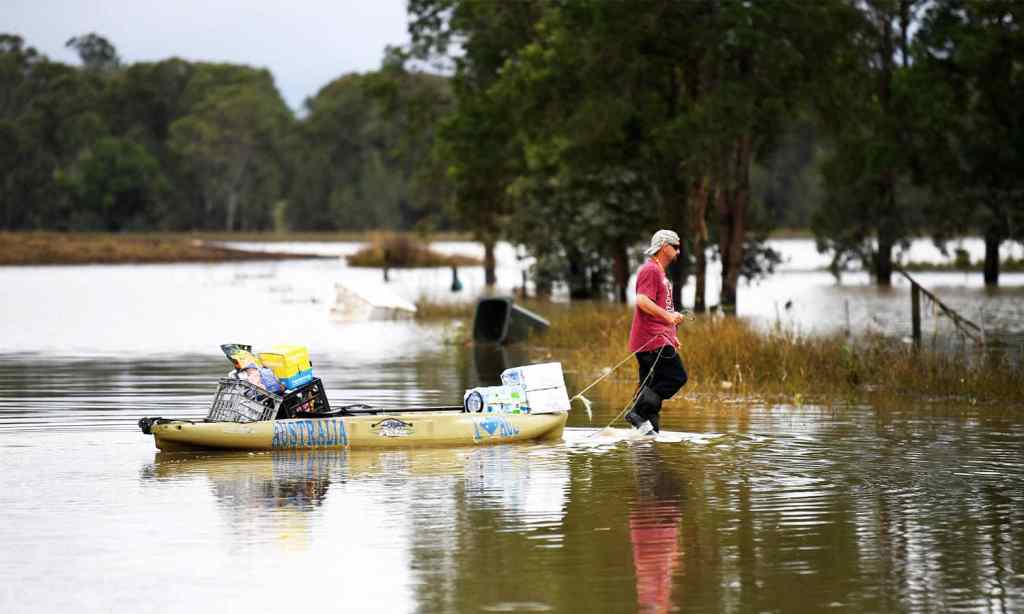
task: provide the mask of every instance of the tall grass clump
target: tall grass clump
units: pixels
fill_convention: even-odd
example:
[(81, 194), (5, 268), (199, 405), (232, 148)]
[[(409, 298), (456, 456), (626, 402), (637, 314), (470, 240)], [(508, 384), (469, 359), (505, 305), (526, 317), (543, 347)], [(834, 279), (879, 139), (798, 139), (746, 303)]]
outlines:
[[(957, 353), (917, 350), (899, 341), (876, 335), (851, 339), (841, 335), (808, 335), (780, 328), (764, 332), (741, 319), (710, 316), (700, 316), (679, 326), (680, 351), (691, 379), (683, 392), (684, 398), (749, 396), (786, 399), (844, 397), (881, 393), (951, 399), (1024, 401), (1024, 372), (996, 354), (971, 361)], [(629, 356), (628, 337), (633, 310), (619, 305), (575, 304), (570, 307), (538, 304), (530, 307), (550, 318), (551, 329), (530, 339), (535, 359), (559, 359), (581, 387), (588, 384)], [(631, 358), (597, 388), (609, 401), (627, 403), (637, 385), (636, 362)]]
[(415, 302), (417, 309), (415, 319), (423, 321), (456, 320), (465, 322), (471, 320), (474, 314), (475, 308), (475, 304), (466, 302), (441, 302), (425, 298), (421, 298)]
[(427, 241), (408, 234), (380, 233), (370, 233), (368, 245), (347, 258), (349, 265), (360, 267), (378, 267), (415, 268), (453, 266), (472, 266), (481, 264), (479, 260), (471, 257), (459, 255), (444, 255), (430, 249)]

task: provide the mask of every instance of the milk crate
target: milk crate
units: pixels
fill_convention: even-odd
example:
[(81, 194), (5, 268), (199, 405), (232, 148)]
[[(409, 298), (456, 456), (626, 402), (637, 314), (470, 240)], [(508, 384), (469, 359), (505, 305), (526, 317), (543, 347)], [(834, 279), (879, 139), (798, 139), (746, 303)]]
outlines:
[(297, 389), (282, 395), (267, 391), (244, 380), (226, 378), (219, 381), (219, 387), (206, 420), (210, 422), (252, 422), (270, 420), (278, 418), (314, 417), (319, 414), (329, 414), (331, 410), (322, 381), (316, 378)]
[(284, 397), (254, 385), (245, 380), (230, 378), (224, 378), (219, 381), (219, 387), (215, 396), (207, 418), (208, 422), (234, 422), (238, 423), (262, 421), (274, 419), (283, 401)]

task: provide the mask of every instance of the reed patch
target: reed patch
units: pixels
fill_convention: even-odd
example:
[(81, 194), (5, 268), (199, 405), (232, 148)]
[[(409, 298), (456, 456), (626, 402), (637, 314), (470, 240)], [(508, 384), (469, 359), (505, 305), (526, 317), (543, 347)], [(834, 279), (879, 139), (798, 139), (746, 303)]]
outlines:
[[(972, 404), (1000, 401), (1024, 402), (1024, 372), (1008, 355), (993, 352), (972, 354), (917, 350), (897, 339), (874, 335), (848, 338), (844, 335), (807, 335), (780, 327), (764, 332), (742, 319), (699, 315), (679, 327), (680, 352), (691, 379), (675, 402), (704, 404), (741, 398), (798, 405), (878, 395), (907, 396)], [(560, 360), (578, 385), (588, 385), (629, 354), (627, 344), (633, 309), (619, 305), (589, 304), (562, 305), (537, 303), (529, 305), (552, 322), (549, 331), (531, 337), (529, 351), (535, 360)], [(631, 360), (597, 386), (595, 394), (612, 405), (628, 403), (636, 387), (636, 362)]]

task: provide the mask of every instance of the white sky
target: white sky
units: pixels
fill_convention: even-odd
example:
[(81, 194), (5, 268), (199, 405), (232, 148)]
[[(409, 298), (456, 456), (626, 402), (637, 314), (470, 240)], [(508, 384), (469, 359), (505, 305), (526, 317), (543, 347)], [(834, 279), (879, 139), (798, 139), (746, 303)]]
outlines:
[(285, 101), (297, 111), (305, 98), (315, 95), (322, 86), (346, 73), (379, 69), (385, 46), (407, 43), (405, 0), (293, 0), (286, 2), (255, 0), (0, 0), (0, 32), (20, 35), (30, 45), (53, 60), (78, 64), (77, 54), (64, 45), (73, 36), (95, 32), (112, 42), (124, 63), (159, 60), (177, 56), (186, 60), (229, 62), (269, 68)]

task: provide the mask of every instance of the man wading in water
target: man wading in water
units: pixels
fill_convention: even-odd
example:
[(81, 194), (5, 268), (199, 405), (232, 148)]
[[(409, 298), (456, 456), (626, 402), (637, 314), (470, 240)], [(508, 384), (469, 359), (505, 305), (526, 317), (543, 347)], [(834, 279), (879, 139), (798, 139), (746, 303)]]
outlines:
[(630, 333), (629, 350), (636, 353), (639, 369), (639, 386), (633, 407), (624, 418), (643, 434), (660, 432), (660, 412), (662, 401), (670, 398), (686, 384), (688, 377), (678, 351), (679, 342), (676, 335), (676, 328), (684, 319), (684, 315), (674, 310), (672, 299), (672, 287), (665, 273), (667, 266), (678, 256), (680, 240), (677, 234), (670, 230), (659, 230), (653, 236), (644, 254), (650, 258), (638, 270), (636, 284), (636, 305)]

